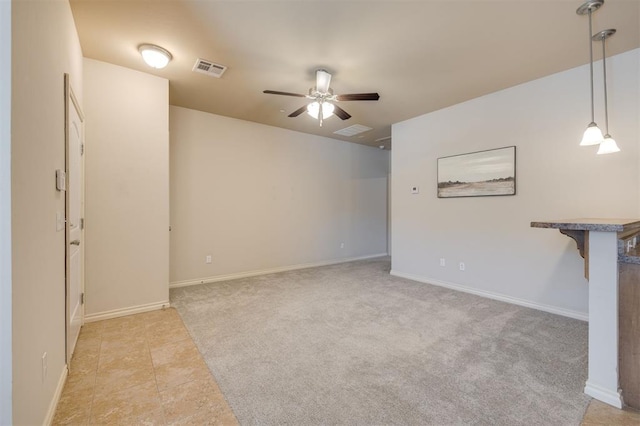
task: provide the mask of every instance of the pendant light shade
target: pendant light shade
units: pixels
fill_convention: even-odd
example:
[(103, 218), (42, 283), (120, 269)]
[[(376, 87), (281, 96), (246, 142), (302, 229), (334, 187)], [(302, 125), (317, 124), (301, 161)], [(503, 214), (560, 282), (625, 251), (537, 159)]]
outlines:
[(322, 109), (322, 118), (323, 120), (327, 118), (332, 116), (334, 112), (334, 108), (335, 108), (333, 104), (327, 102), (323, 102), (322, 105), (318, 102), (311, 102), (307, 107), (307, 112), (312, 118), (318, 119), (320, 114), (320, 110)]
[(580, 146), (588, 146), (600, 144), (604, 139), (603, 135), (601, 131), (595, 122), (591, 122), (588, 126), (583, 135), (583, 137), (580, 143)]
[(589, 42), (590, 64), (590, 84), (591, 106), (591, 121), (584, 132), (583, 137), (580, 143), (580, 146), (584, 146), (597, 145), (603, 141), (603, 134), (595, 122), (594, 113), (594, 100), (593, 77), (593, 49), (591, 37), (592, 37), (592, 12), (597, 11), (603, 4), (605, 0), (589, 0), (579, 7), (576, 12), (579, 15), (588, 15), (589, 27)]
[(604, 136), (604, 140), (600, 144), (597, 154), (606, 154), (619, 152), (620, 150), (615, 141), (611, 136), (607, 134), (607, 135)]

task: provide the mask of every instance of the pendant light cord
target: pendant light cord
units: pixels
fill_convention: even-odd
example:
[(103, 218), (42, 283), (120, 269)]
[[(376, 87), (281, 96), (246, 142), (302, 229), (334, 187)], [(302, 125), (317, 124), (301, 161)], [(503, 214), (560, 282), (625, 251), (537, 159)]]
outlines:
[(604, 95), (605, 117), (605, 134), (609, 136), (608, 119), (608, 108), (607, 85), (606, 63), (605, 44), (606, 37), (602, 36), (602, 53), (603, 69), (604, 91)]
[[(591, 122), (593, 123), (595, 122), (594, 105), (594, 94), (593, 71), (593, 49), (591, 37), (592, 37), (592, 11), (590, 6), (588, 10), (589, 26), (589, 40), (590, 62), (590, 81), (591, 103)], [(606, 100), (605, 103), (606, 106)]]

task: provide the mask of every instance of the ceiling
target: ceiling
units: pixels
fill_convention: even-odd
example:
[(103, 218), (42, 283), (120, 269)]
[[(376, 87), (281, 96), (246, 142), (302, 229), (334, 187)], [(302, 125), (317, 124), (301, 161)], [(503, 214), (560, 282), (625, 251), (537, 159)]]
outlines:
[[(84, 56), (169, 78), (170, 104), (240, 119), (367, 145), (390, 147), (390, 140), (379, 141), (391, 136), (391, 124), (528, 81), (588, 63), (588, 18), (575, 14), (581, 0), (544, 0), (338, 1), (310, 1), (96, 0), (70, 0)], [(335, 93), (379, 92), (380, 101), (341, 102), (340, 106), (353, 116), (347, 121), (332, 116), (320, 127), (319, 122), (306, 114), (291, 119), (287, 115), (305, 104), (306, 99), (263, 94), (265, 89), (306, 94), (315, 81), (315, 71), (322, 67), (333, 74), (331, 85)], [(607, 41), (607, 54), (615, 54), (640, 47), (640, 0), (606, 0), (604, 6), (593, 15), (593, 31), (616, 27), (617, 34)], [(164, 70), (153, 70), (143, 63), (137, 49), (141, 43), (153, 43), (170, 51), (174, 58)], [(191, 71), (198, 57), (229, 67), (222, 78), (214, 78)], [(374, 129), (351, 137), (338, 136), (332, 132), (354, 124), (364, 125)], [(601, 57), (599, 46), (595, 45), (595, 60)]]

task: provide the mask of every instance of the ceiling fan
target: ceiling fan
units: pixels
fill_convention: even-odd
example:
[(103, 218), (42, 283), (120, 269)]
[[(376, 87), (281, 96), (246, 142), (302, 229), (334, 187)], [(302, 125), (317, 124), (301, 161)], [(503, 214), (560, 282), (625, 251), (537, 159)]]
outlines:
[(307, 98), (314, 101), (287, 115), (290, 117), (296, 117), (306, 111), (310, 115), (319, 120), (321, 127), (323, 120), (335, 114), (342, 120), (348, 120), (351, 116), (345, 110), (334, 104), (335, 102), (346, 101), (377, 101), (380, 97), (378, 93), (365, 93), (353, 94), (335, 95), (330, 87), (331, 74), (323, 69), (316, 70), (316, 86), (309, 89), (308, 95), (287, 92), (268, 90), (264, 90), (263, 93)]

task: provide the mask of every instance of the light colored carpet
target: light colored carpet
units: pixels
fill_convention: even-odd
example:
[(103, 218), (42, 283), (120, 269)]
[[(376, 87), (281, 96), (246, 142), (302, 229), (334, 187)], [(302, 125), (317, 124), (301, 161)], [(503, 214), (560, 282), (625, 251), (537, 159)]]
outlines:
[(391, 276), (389, 259), (342, 264), (171, 290), (171, 302), (178, 310), (240, 423), (244, 425), (380, 425), (384, 424), (477, 425), (578, 425), (590, 399), (582, 393), (587, 371), (587, 323)]

